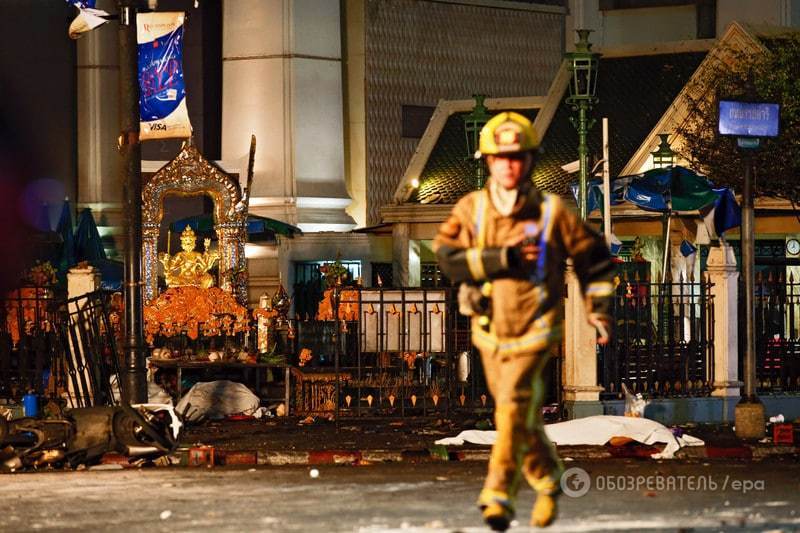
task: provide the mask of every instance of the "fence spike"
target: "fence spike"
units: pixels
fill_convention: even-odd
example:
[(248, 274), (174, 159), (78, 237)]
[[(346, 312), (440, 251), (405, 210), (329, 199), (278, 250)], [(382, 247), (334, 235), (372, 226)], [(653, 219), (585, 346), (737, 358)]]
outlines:
[(768, 275), (768, 281), (769, 283), (773, 283), (773, 273), (771, 270)]
[(790, 284), (794, 283), (794, 278), (793, 273), (794, 272), (790, 271), (789, 276), (789, 282)]
[(651, 280), (651, 276), (649, 268), (645, 273), (645, 282), (649, 283)]
[(623, 279), (625, 282), (629, 281), (629, 273), (628, 271), (624, 271), (623, 274)]
[(778, 278), (779, 282), (782, 283), (784, 282), (784, 273), (782, 270), (780, 273), (779, 271)]

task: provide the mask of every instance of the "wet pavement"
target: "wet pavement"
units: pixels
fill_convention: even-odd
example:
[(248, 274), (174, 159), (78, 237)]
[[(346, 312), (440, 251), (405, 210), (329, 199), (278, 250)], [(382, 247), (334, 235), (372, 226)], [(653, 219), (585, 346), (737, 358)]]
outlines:
[[(319, 477), (310, 477), (311, 467), (215, 468), (155, 468), (135, 470), (62, 472), (0, 475), (0, 531), (197, 531), (410, 532), (486, 532), (473, 505), (481, 484), (485, 463), (398, 464), (318, 467)], [(666, 461), (614, 459), (593, 462), (571, 461), (565, 465), (572, 469), (566, 489), (574, 496), (563, 496), (561, 519), (547, 531), (593, 532), (609, 531), (800, 531), (800, 466), (793, 460)], [(533, 494), (527, 488), (520, 494), (520, 523), (511, 531), (524, 531)]]

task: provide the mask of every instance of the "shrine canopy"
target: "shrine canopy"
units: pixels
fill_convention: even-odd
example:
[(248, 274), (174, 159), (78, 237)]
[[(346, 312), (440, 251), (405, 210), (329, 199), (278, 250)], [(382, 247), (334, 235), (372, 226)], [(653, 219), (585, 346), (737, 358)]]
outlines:
[[(248, 236), (252, 240), (274, 241), (277, 234), (292, 238), (296, 235), (302, 234), (302, 230), (295, 226), (271, 218), (248, 214), (246, 223)], [(211, 214), (205, 214), (188, 217), (174, 221), (169, 225), (172, 232), (180, 233), (187, 226), (191, 227), (197, 235), (216, 239), (215, 223)]]

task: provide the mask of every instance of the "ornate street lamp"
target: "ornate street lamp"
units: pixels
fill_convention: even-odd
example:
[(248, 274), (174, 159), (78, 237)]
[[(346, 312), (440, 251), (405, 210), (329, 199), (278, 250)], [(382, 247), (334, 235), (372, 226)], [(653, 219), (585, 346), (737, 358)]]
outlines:
[(476, 103), (471, 112), (464, 117), (464, 127), (466, 139), (467, 159), (473, 167), (473, 176), (476, 186), (476, 190), (482, 188), (485, 182), (486, 176), (485, 166), (482, 160), (476, 160), (474, 156), (478, 149), (480, 132), (483, 127), (491, 117), (484, 103), (486, 95), (472, 95)]
[(567, 54), (571, 76), (569, 86), (570, 95), (566, 101), (571, 106), (573, 110), (578, 112), (577, 117), (570, 117), (570, 121), (577, 128), (579, 139), (578, 153), (579, 159), (579, 206), (581, 219), (585, 220), (588, 214), (587, 205), (588, 158), (587, 135), (594, 123), (594, 119), (589, 119), (586, 114), (598, 100), (596, 96), (596, 85), (600, 54), (592, 52), (588, 37), (592, 30), (582, 29), (576, 31), (578, 35), (578, 40), (575, 44), (575, 51)]
[(668, 139), (669, 134), (662, 133), (658, 135), (660, 139), (660, 143), (656, 150), (651, 153), (653, 161), (653, 168), (664, 168), (673, 166), (675, 163), (676, 153), (671, 148)]

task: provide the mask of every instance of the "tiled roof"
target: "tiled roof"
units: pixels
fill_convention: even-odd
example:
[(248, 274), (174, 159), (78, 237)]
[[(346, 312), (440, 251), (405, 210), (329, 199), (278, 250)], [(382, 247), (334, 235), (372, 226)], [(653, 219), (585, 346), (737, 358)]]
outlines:
[[(602, 159), (602, 138), (601, 117), (607, 117), (609, 122), (610, 175), (616, 177), (642, 143), (705, 57), (705, 51), (602, 59), (600, 60), (597, 90), (598, 101), (589, 114), (597, 120), (587, 139), (591, 159)], [(541, 153), (533, 173), (534, 182), (542, 189), (562, 195), (569, 195), (569, 184), (577, 180), (577, 175), (568, 175), (560, 166), (577, 159), (578, 130), (568, 120), (574, 113), (565, 101), (569, 91), (566, 91), (543, 140)]]
[[(588, 142), (590, 158), (600, 159), (602, 150), (601, 116), (609, 119), (611, 175), (616, 176), (631, 158), (705, 57), (706, 52), (685, 52), (618, 58), (601, 58), (597, 89), (598, 102), (589, 114), (598, 120), (589, 133)], [(408, 201), (424, 203), (453, 203), (474, 188), (465, 178), (470, 172), (467, 166), (463, 114), (450, 116), (420, 177), (420, 188)], [(561, 166), (577, 159), (577, 131), (568, 119), (574, 114), (565, 101), (568, 91), (564, 95), (545, 135), (533, 173), (535, 184), (544, 190), (561, 195), (569, 195), (569, 183), (577, 180), (577, 176), (562, 171)], [(538, 110), (519, 111), (533, 120)]]

